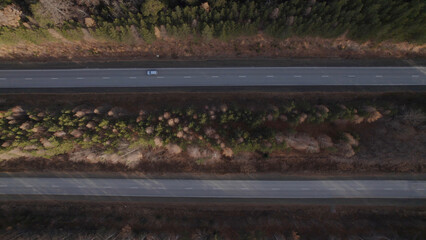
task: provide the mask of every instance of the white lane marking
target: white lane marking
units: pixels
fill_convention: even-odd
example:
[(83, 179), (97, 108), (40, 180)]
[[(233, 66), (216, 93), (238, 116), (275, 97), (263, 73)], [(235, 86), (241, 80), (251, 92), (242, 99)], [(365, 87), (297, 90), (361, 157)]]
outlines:
[(128, 187), (131, 189), (137, 189), (139, 187), (134, 186), (132, 187)]
[(328, 78), (330, 76), (326, 75), (323, 75), (320, 77), (324, 78)]
[(353, 75), (348, 75), (347, 77), (351, 78), (355, 78), (357, 76)]
[(7, 185), (0, 185), (0, 187), (7, 187)]
[(25, 80), (32, 80), (32, 78), (25, 78)]
[(421, 189), (416, 189), (416, 191), (424, 191), (426, 189), (423, 189), (419, 188)]
[(393, 190), (393, 188), (384, 188), (384, 190), (389, 191)]
[(8, 78), (0, 78), (0, 80), (6, 80)]
[(191, 78), (191, 76), (184, 76), (184, 78)]
[(59, 188), (59, 186), (55, 185), (51, 185), (52, 188)]
[(367, 190), (365, 188), (356, 188), (356, 190), (360, 191)]
[(57, 80), (59, 78), (51, 78), (51, 80)]
[(215, 187), (214, 186), (213, 190), (221, 190), (221, 188)]
[[(368, 70), (374, 69), (408, 69), (418, 68), (416, 67), (387, 67), (381, 66), (383, 67), (341, 67), (335, 66), (337, 67), (225, 67), (205, 68), (201, 67), (197, 68), (194, 67), (185, 69), (210, 69), (214, 70), (221, 69), (227, 70), (256, 69), (315, 69), (330, 68), (343, 69), (347, 68), (356, 69), (370, 69)], [(123, 71), (132, 70), (146, 72), (146, 69), (142, 68), (111, 68), (99, 69), (78, 68), (74, 69), (42, 69), (44, 70), (38, 69), (34, 69), (30, 70), (28, 69), (22, 70), (18, 71), (25, 72), (66, 72), (95, 71)], [(160, 68), (163, 70), (176, 70), (176, 69), (180, 70), (183, 68)], [(11, 72), (17, 70), (0, 70), (0, 71), (5, 72)]]
[(186, 190), (190, 190), (194, 188), (191, 187), (190, 187), (183, 188)]
[(271, 75), (268, 75), (265, 77), (269, 78), (273, 78), (275, 76)]
[(239, 188), (242, 190), (248, 190), (248, 188)]
[(301, 188), (301, 190), (306, 191), (312, 190), (309, 188)]
[(376, 75), (376, 78), (382, 78), (384, 76), (380, 75)]
[(80, 77), (75, 78), (81, 80), (85, 79), (86, 78)]
[(219, 78), (219, 76), (210, 76), (213, 78)]
[(241, 78), (245, 78), (247, 77), (243, 75), (241, 75), (237, 77)]
[(413, 78), (418, 78), (420, 76), (418, 75), (412, 75)]
[(111, 189), (113, 187), (107, 186), (101, 188), (107, 189)]
[(167, 188), (163, 187), (153, 187), (155, 188), (151, 188), (154, 189), (161, 190), (165, 190)]
[(110, 77), (102, 77), (102, 79), (110, 79)]
[(163, 78), (165, 77), (163, 76), (157, 76), (158, 79)]
[(87, 188), (84, 186), (78, 186), (78, 188)]
[(292, 77), (297, 78), (301, 78), (303, 76), (299, 75), (295, 75)]
[(133, 77), (129, 77), (129, 79), (136, 79), (136, 77), (132, 76)]
[(331, 191), (335, 191), (337, 189), (335, 188), (330, 188), (327, 190)]
[(281, 190), (278, 188), (271, 188), (271, 190), (276, 191)]

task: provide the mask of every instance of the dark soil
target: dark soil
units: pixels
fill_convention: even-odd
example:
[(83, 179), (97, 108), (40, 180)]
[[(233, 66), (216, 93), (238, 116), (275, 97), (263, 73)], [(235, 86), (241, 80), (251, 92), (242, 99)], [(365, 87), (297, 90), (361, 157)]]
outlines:
[(147, 234), (152, 237), (168, 237), (178, 235), (183, 239), (276, 239), (281, 236), (290, 239), (364, 239), (426, 239), (425, 218), (425, 208), (419, 207), (407, 207), (401, 208), (387, 207), (311, 206), (285, 206), (238, 204), (177, 204), (123, 203), (35, 202), (0, 202), (0, 238), (7, 239), (18, 236), (18, 239), (33, 239), (38, 235), (40, 239), (77, 238), (86, 239), (93, 235), (95, 239), (102, 239), (110, 235), (118, 239), (140, 239)]

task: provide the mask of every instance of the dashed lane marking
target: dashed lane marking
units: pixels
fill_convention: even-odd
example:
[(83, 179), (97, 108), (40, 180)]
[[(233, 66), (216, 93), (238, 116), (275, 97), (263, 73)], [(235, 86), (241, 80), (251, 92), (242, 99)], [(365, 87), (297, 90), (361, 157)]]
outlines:
[(384, 188), (384, 190), (389, 191), (394, 190), (391, 188)]
[(191, 76), (184, 76), (184, 78), (191, 78)]
[(240, 75), (240, 76), (237, 77), (241, 78), (246, 78), (246, 76)]
[(323, 75), (320, 77), (324, 78), (328, 78), (330, 76), (326, 75)]
[(157, 76), (158, 79), (163, 78), (165, 77), (163, 76)]
[(102, 77), (102, 79), (110, 79), (110, 77)]
[(52, 188), (59, 188), (59, 186), (55, 185), (51, 185)]
[(32, 78), (25, 78), (25, 80), (32, 80)]
[(190, 187), (183, 188), (186, 190), (190, 190), (194, 188), (191, 187)]
[(128, 187), (131, 189), (135, 189), (139, 188), (134, 186), (132, 187)]
[(347, 77), (351, 78), (355, 78), (357, 76), (353, 75), (348, 75)]
[(265, 77), (269, 78), (273, 78), (275, 76), (271, 75), (269, 75)]
[(376, 78), (382, 78), (384, 76), (380, 75), (376, 75)]
[(424, 191), (426, 189), (416, 189), (416, 191)]
[(239, 188), (242, 190), (248, 190), (248, 188)]
[(0, 80), (6, 80), (8, 78), (0, 78)]
[(0, 185), (0, 187), (7, 187), (7, 185)]
[(418, 78), (420, 76), (418, 75), (412, 75), (413, 78)]
[(219, 76), (210, 76), (213, 78), (219, 78)]
[(51, 78), (51, 80), (58, 80), (58, 78)]
[(303, 76), (299, 75), (294, 75), (295, 78), (301, 78)]
[(301, 188), (301, 190), (306, 191), (312, 190), (309, 188)]
[(87, 188), (84, 186), (78, 186), (78, 188)]
[(332, 191), (338, 190), (335, 188), (330, 188), (327, 190)]
[(132, 76), (133, 77), (129, 77), (129, 79), (136, 79), (136, 77)]
[(276, 191), (281, 190), (278, 188), (271, 188), (271, 190)]
[(86, 78), (80, 77), (75, 78), (81, 80), (85, 79)]

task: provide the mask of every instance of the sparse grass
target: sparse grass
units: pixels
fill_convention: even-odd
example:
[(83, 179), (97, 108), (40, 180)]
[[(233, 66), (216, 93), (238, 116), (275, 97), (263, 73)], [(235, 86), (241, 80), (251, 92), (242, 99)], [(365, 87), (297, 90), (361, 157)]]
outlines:
[(32, 29), (27, 29), (22, 27), (14, 29), (9, 28), (5, 27), (0, 27), (0, 44), (13, 45), (19, 43), (26, 43), (41, 44), (45, 42), (53, 42), (57, 40), (45, 29), (39, 28), (31, 30)]
[(83, 39), (83, 35), (84, 35), (81, 29), (82, 28), (66, 29), (60, 28), (56, 28), (56, 29), (62, 36), (68, 40), (73, 41), (80, 41)]

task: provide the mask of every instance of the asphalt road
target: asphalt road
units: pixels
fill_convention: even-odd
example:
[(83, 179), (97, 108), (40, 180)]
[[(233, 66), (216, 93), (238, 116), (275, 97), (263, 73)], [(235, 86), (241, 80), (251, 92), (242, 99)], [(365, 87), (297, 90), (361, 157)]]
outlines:
[(0, 196), (11, 195), (52, 195), (71, 196), (150, 197), (181, 198), (222, 198), (253, 199), (259, 198), (264, 199), (322, 199), (348, 198), (392, 199), (426, 199), (426, 181), (406, 180), (307, 180), (293, 181), (241, 180), (183, 180), (161, 179), (121, 179), (99, 178), (0, 178)]
[(15, 88), (97, 88), (119, 87), (123, 88), (142, 87), (223, 87), (230, 86), (234, 87), (253, 86), (426, 86), (426, 71), (424, 67), (236, 67), (234, 68), (164, 68), (156, 69), (160, 73), (156, 76), (146, 76), (147, 69), (83, 69), (17, 70), (0, 70), (0, 89)]

